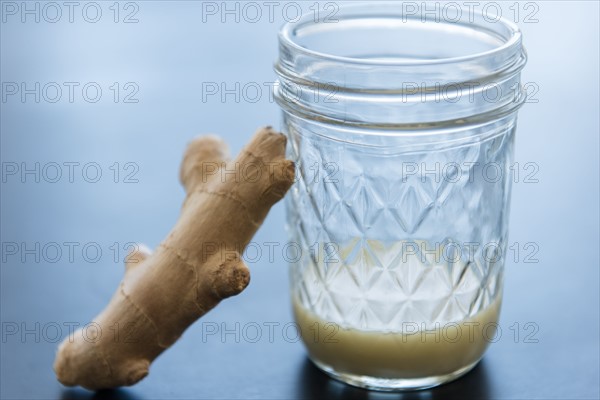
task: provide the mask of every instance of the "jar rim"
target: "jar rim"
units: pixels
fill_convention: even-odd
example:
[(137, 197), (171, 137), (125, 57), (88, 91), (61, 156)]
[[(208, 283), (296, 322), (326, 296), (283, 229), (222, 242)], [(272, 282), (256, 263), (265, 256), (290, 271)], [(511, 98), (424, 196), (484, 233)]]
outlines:
[(464, 125), (497, 118), (507, 113), (515, 112), (525, 101), (526, 93), (520, 83), (520, 72), (526, 63), (527, 56), (522, 44), (522, 35), (518, 26), (500, 15), (491, 17), (483, 12), (474, 14), (457, 4), (458, 17), (452, 20), (445, 18), (426, 19), (424, 15), (406, 13), (400, 4), (388, 0), (339, 6), (335, 21), (319, 20), (313, 12), (305, 14), (295, 21), (286, 23), (279, 32), (279, 58), (275, 65), (275, 71), (279, 78), (274, 89), (275, 99), (283, 109), (306, 118), (347, 125), (400, 129), (429, 128), (433, 125)]
[[(295, 21), (290, 21), (283, 25), (278, 34), (280, 44), (308, 56), (323, 60), (352, 64), (358, 64), (368, 66), (389, 66), (394, 67), (437, 66), (447, 64), (460, 63), (497, 55), (515, 47), (520, 47), (522, 36), (521, 30), (516, 24), (502, 16), (498, 16), (495, 22), (501, 24), (510, 34), (502, 44), (489, 50), (462, 56), (413, 60), (409, 59), (399, 60), (395, 59), (365, 58), (342, 56), (327, 53), (304, 47), (293, 40), (294, 32), (301, 28), (319, 24), (314, 18), (313, 13), (305, 13)], [(407, 19), (415, 19), (415, 15), (407, 15), (399, 13), (391, 14), (381, 14), (380, 8), (388, 6), (390, 9), (393, 3), (386, 1), (373, 1), (366, 4), (353, 4), (340, 7), (344, 12), (355, 12), (362, 11), (367, 15), (383, 17), (400, 16)], [(463, 26), (474, 29), (484, 27), (469, 23), (459, 23)], [(442, 23), (459, 24), (458, 22), (446, 21)], [(464, 7), (458, 7), (464, 11)]]

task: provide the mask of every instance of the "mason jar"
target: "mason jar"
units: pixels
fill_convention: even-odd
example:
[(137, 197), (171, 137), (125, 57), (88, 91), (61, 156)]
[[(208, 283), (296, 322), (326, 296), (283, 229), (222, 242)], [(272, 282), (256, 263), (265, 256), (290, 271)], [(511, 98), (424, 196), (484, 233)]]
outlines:
[(279, 35), (279, 58), (275, 66), (278, 79), (274, 95), (283, 112), (282, 130), (288, 136), (288, 156), (297, 163), (297, 180), (286, 199), (288, 229), (299, 254), (291, 260), (291, 296), (295, 318), (311, 361), (328, 374), (351, 385), (382, 390), (418, 389), (435, 386), (463, 375), (477, 364), (490, 342), (495, 342), (502, 296), (503, 270), (507, 241), (512, 164), (517, 111), (526, 99), (519, 78), (526, 59), (519, 28), (503, 18), (457, 8), (450, 16), (408, 11), (397, 2), (341, 6), (331, 18), (318, 17), (312, 12), (283, 27)]

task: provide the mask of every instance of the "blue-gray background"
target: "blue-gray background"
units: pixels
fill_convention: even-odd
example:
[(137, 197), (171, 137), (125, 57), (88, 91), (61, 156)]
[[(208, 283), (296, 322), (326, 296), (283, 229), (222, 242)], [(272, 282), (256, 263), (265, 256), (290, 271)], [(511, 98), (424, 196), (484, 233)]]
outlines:
[[(69, 23), (68, 8), (60, 3), (63, 14), (59, 22), (34, 21), (33, 15), (12, 14), (12, 4), (22, 8), (22, 3), (2, 2), (1, 49), (1, 155), (4, 173), (14, 166), (33, 168), (37, 161), (54, 178), (53, 162), (63, 165), (60, 182), (35, 181), (34, 175), (4, 175), (1, 190), (1, 231), (3, 247), (1, 274), (1, 398), (49, 398), (77, 396), (82, 393), (63, 390), (51, 371), (56, 344), (46, 339), (55, 335), (50, 324), (68, 322), (85, 323), (103, 307), (122, 277), (122, 262), (114, 262), (114, 242), (119, 243), (121, 260), (126, 242), (139, 241), (155, 247), (177, 219), (183, 192), (176, 177), (184, 145), (198, 133), (219, 133), (236, 153), (259, 125), (278, 125), (279, 113), (268, 92), (275, 77), (271, 67), (277, 56), (277, 31), (286, 18), (283, 1), (276, 4), (271, 22), (267, 7), (260, 1), (261, 18), (240, 2), (239, 23), (234, 15), (207, 15), (199, 1), (119, 3), (119, 23), (114, 23), (114, 2), (98, 2), (103, 14), (97, 23), (86, 22), (82, 15), (83, 1)], [(598, 398), (599, 350), (599, 35), (597, 2), (535, 2), (537, 23), (523, 23), (523, 18), (535, 9), (519, 3), (519, 22), (530, 57), (522, 79), (537, 86), (536, 103), (526, 104), (519, 116), (516, 159), (521, 165), (531, 162), (539, 166), (538, 183), (517, 182), (513, 187), (510, 240), (521, 247), (520, 259), (507, 261), (501, 339), (491, 347), (478, 374), (487, 377), (477, 396), (500, 398)], [(202, 343), (203, 324), (199, 323), (153, 365), (150, 377), (125, 393), (133, 398), (249, 398), (283, 398), (309, 396), (304, 353), (301, 343), (288, 343), (276, 329), (273, 344), (263, 337), (258, 343), (236, 342), (231, 336), (222, 344), (217, 335)], [(279, 247), (270, 260), (265, 242), (285, 242), (284, 209), (278, 203), (254, 240), (264, 248), (260, 260), (250, 264), (253, 282), (243, 294), (227, 301), (203, 320), (233, 327), (236, 322), (291, 322), (286, 263)], [(66, 248), (56, 264), (4, 251), (12, 244), (80, 242), (70, 263)], [(10, 82), (40, 83), (57, 82), (64, 91), (56, 104), (34, 96), (8, 95)], [(234, 94), (203, 96), (203, 89), (212, 83), (249, 89), (237, 99)], [(91, 161), (99, 164), (103, 175), (97, 183), (85, 182), (80, 168)], [(98, 243), (104, 253), (98, 263), (87, 262), (80, 252), (85, 243)], [(95, 81), (103, 90), (99, 102), (91, 103), (82, 98), (81, 87)], [(538, 245), (537, 263), (524, 263), (524, 244), (532, 241)], [(526, 322), (538, 324), (537, 343), (523, 343)], [(331, 393), (349, 394), (344, 387), (328, 381), (318, 381)], [(71, 184), (65, 162), (80, 162)], [(78, 82), (72, 104), (64, 82)], [(511, 3), (502, 3), (503, 15), (515, 20)], [(128, 162), (138, 167), (133, 177), (138, 183), (125, 183), (126, 174), (136, 170)], [(110, 88), (116, 81), (121, 91), (117, 103)], [(137, 103), (123, 102), (135, 87)], [(295, 2), (307, 13), (314, 2)], [(21, 336), (23, 327), (40, 333), (39, 342), (33, 333)], [(518, 344), (510, 326), (520, 323)], [(138, 22), (122, 23), (133, 11)], [(287, 18), (294, 18), (295, 8), (287, 8)], [(115, 184), (114, 162), (121, 172)], [(48, 8), (46, 18), (54, 18), (55, 10)], [(16, 326), (21, 332), (8, 334)]]

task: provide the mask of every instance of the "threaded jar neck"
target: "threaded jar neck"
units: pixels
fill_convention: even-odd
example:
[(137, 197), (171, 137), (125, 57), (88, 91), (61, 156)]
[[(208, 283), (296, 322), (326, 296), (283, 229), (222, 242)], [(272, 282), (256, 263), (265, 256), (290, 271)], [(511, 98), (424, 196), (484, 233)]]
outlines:
[(497, 118), (516, 111), (525, 99), (520, 82), (520, 71), (527, 62), (520, 31), (516, 25), (504, 19), (456, 7), (450, 15), (410, 12), (399, 1), (341, 6), (331, 18), (316, 19), (312, 13), (284, 26), (279, 35), (279, 59), (274, 67), (279, 77), (275, 90), (276, 100), (286, 111), (305, 118), (338, 124), (397, 129), (414, 129), (420, 126), (475, 123)]

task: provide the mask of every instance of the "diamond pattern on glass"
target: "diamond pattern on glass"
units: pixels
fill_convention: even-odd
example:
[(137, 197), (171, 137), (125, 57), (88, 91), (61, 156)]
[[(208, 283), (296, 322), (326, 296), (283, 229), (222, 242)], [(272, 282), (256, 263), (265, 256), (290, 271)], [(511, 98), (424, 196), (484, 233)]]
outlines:
[[(404, 323), (410, 322), (430, 330), (437, 324), (459, 321), (474, 315), (490, 304), (502, 290), (503, 257), (505, 253), (507, 214), (505, 198), (510, 190), (509, 162), (512, 157), (513, 131), (483, 141), (435, 152), (380, 154), (330, 140), (316, 135), (308, 140), (289, 126), (288, 130), (290, 138), (289, 155), (299, 166), (299, 178), (287, 197), (288, 225), (292, 237), (303, 249), (302, 258), (291, 265), (292, 290), (300, 303), (323, 319), (351, 328), (384, 331), (401, 331)], [(499, 180), (485, 179), (485, 167), (491, 164), (499, 166), (505, 175)], [(492, 242), (499, 248), (500, 259), (490, 258), (485, 246)], [(406, 165), (415, 166), (426, 173), (407, 173)]]

